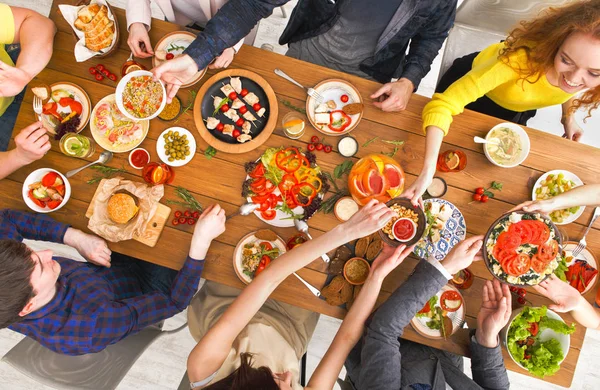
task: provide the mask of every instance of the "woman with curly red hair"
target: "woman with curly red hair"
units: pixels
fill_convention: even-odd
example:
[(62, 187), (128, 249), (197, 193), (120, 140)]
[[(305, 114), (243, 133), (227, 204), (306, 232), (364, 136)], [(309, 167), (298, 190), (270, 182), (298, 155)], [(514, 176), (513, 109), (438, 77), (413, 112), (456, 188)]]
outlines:
[(447, 134), (454, 116), (460, 114), (466, 108), (524, 125), (534, 116), (536, 109), (561, 104), (563, 112), (562, 121), (565, 128), (565, 137), (578, 142), (584, 131), (576, 124), (573, 113), (580, 108), (588, 109), (588, 116), (600, 103), (600, 0), (578, 1), (564, 7), (547, 9), (538, 17), (529, 21), (524, 21), (512, 31), (506, 41), (492, 45), (480, 52), (457, 59), (440, 81), (436, 93), (423, 110), (423, 128), (427, 135), (425, 159), (424, 166), (418, 178), (404, 194), (416, 203), (430, 183), (436, 169), (436, 162), (443, 137)]

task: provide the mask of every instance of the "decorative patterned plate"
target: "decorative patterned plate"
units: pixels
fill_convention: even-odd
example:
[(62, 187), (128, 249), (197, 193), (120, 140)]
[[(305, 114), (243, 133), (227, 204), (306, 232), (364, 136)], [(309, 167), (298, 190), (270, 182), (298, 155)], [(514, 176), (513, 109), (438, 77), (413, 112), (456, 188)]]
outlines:
[(415, 248), (414, 254), (423, 259), (427, 259), (433, 256), (438, 261), (442, 260), (456, 244), (465, 239), (466, 235), (466, 225), (464, 217), (458, 208), (451, 203), (443, 199), (435, 198), (424, 200), (425, 205), (432, 202), (436, 202), (448, 206), (452, 209), (451, 217), (447, 220), (444, 227), (440, 233), (441, 237), (439, 241), (434, 244), (428, 239), (421, 239)]

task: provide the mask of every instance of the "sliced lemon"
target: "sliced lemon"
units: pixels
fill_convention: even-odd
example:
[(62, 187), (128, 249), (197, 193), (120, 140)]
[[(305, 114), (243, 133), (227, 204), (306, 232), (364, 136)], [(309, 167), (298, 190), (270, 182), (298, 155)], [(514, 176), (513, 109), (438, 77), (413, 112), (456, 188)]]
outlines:
[(376, 155), (373, 155), (371, 158), (374, 163), (375, 163), (379, 172), (379, 173), (383, 173), (385, 165), (383, 159)]
[(446, 164), (448, 168), (448, 169), (452, 170), (456, 169), (459, 165), (460, 164), (460, 160), (459, 156), (455, 153), (452, 153), (452, 152), (447, 155), (446, 160)]
[(154, 183), (160, 183), (164, 175), (164, 170), (161, 166), (157, 166), (154, 170), (152, 174), (152, 179)]

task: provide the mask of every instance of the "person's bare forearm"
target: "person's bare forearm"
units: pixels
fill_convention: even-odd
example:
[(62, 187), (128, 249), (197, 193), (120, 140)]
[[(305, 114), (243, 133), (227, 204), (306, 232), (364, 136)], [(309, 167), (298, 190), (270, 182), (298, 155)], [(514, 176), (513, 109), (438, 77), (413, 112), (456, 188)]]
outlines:
[(16, 150), (14, 149), (6, 152), (0, 152), (0, 180), (8, 176), (15, 171), (28, 164), (16, 155)]
[(583, 326), (587, 328), (594, 329), (600, 329), (600, 315), (599, 310), (595, 308), (581, 295), (580, 301), (576, 308), (569, 312), (577, 322)]
[(343, 365), (349, 353), (359, 340), (364, 330), (365, 324), (374, 307), (382, 285), (383, 279), (372, 273), (363, 286), (360, 293), (347, 314), (332, 343), (313, 374), (306, 389), (328, 389), (333, 388)]
[(420, 176), (431, 177), (435, 174), (437, 161), (439, 153), (444, 136), (443, 130), (435, 126), (427, 126), (426, 142), (426, 146), (423, 167)]
[(18, 40), (21, 46), (21, 50), (16, 65), (20, 69), (26, 72), (32, 79), (46, 67), (52, 55), (53, 49), (53, 41), (56, 30), (54, 23), (49, 19), (41, 15), (32, 12), (31, 14), (27, 15), (21, 24), (18, 36)]
[(596, 206), (600, 205), (600, 184), (590, 184), (588, 185), (580, 186), (560, 195), (544, 201), (548, 203), (553, 209), (558, 210), (578, 206)]

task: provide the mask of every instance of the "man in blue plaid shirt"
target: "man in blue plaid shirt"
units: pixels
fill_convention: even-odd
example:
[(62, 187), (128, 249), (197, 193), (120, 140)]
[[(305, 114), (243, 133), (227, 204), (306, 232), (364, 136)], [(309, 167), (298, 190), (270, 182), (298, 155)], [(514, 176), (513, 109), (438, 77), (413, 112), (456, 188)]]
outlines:
[[(196, 224), (188, 257), (179, 272), (111, 252), (104, 240), (58, 222), (45, 215), (12, 210), (0, 210), (0, 329), (7, 327), (32, 338), (51, 350), (68, 355), (78, 355), (97, 352), (133, 333), (172, 316), (186, 308), (197, 290), (204, 264), (204, 259), (212, 240), (225, 231), (225, 211), (218, 205), (214, 205), (204, 211)], [(23, 238), (61, 243), (74, 247), (88, 262), (81, 262), (61, 257), (54, 257), (51, 250), (34, 252), (22, 242)]]

